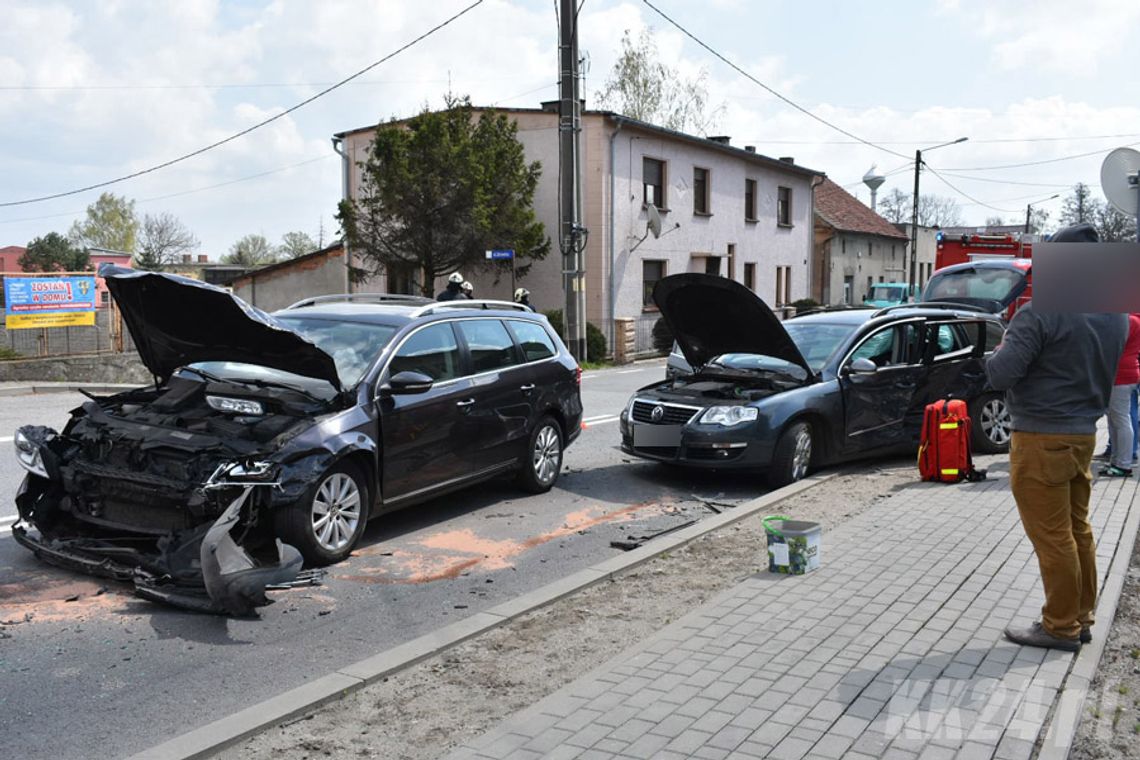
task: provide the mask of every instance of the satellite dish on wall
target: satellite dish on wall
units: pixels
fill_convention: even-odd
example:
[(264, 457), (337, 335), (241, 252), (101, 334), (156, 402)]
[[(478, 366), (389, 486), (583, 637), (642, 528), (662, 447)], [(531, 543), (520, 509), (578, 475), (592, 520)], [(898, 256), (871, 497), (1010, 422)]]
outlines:
[(653, 236), (656, 239), (660, 237), (662, 229), (662, 221), (657, 208), (653, 205), (647, 205), (648, 224), (647, 229)]
[(1101, 171), (1101, 187), (1108, 201), (1121, 212), (1130, 216), (1137, 215), (1140, 209), (1140, 152), (1130, 148), (1118, 148), (1109, 153), (1102, 164)]

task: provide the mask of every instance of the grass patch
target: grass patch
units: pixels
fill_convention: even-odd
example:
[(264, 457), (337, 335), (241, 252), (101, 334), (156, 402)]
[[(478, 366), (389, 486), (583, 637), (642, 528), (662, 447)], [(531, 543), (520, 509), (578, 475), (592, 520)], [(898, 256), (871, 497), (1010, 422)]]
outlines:
[(604, 361), (586, 361), (580, 362), (580, 366), (583, 371), (604, 369), (616, 366), (612, 362)]
[(1130, 689), (1126, 684), (1120, 684), (1117, 688), (1117, 692), (1122, 695), (1128, 694)]
[(21, 354), (8, 347), (0, 347), (0, 361), (11, 360), (26, 358)]

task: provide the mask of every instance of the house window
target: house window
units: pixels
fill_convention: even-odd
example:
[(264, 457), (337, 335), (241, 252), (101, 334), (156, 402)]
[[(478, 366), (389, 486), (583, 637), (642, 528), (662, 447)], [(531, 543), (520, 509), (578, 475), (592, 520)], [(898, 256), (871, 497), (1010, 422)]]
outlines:
[(388, 292), (394, 294), (417, 294), (415, 279), (416, 269), (415, 265), (406, 263), (395, 263), (387, 265)]
[(843, 287), (843, 304), (852, 305), (852, 295), (854, 279), (853, 276), (848, 275), (844, 276)]
[(744, 263), (744, 285), (750, 290), (755, 291), (755, 263)]
[(652, 295), (654, 287), (658, 281), (664, 278), (666, 274), (666, 262), (661, 260), (645, 260), (643, 263), (643, 308), (656, 308)]
[(665, 175), (665, 162), (646, 157), (643, 160), (643, 200), (646, 205), (653, 205), (660, 209), (665, 209), (664, 179)]
[(736, 245), (731, 243), (727, 245), (727, 277), (730, 279), (735, 279), (736, 267), (735, 269), (736, 257)]
[(791, 277), (791, 266), (778, 266), (776, 274), (776, 291), (775, 304), (777, 307), (784, 306), (790, 303), (791, 299), (790, 297), (791, 287), (790, 281)]
[(757, 219), (756, 214), (756, 181), (751, 179), (745, 179), (745, 203), (744, 212), (746, 221), (754, 221)]
[(710, 256), (705, 257), (705, 273), (712, 275), (721, 275), (721, 266), (719, 257), (710, 255)]
[(873, 276), (867, 276), (867, 289), (866, 291), (867, 297), (870, 297), (874, 284), (874, 280)]
[(694, 192), (693, 199), (694, 207), (693, 209), (695, 214), (709, 214), (709, 170), (695, 167), (693, 177), (693, 188)]
[(777, 221), (780, 226), (791, 226), (791, 188), (780, 186), (778, 189), (777, 214)]

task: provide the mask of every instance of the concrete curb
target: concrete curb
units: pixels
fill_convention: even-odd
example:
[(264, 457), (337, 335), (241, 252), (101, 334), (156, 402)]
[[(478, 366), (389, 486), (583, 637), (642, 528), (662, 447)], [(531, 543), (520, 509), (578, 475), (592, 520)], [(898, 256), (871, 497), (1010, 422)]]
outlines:
[(770, 509), (776, 504), (836, 476), (831, 473), (805, 479), (713, 516), (702, 519), (692, 526), (667, 535), (487, 610), (345, 667), (258, 704), (201, 727), (132, 756), (129, 760), (192, 760), (208, 757), (260, 731), (305, 713), (526, 614), (616, 575), (714, 531)]
[[(1093, 680), (1107, 644), (1108, 632), (1094, 637), (1093, 641), (1081, 648), (1065, 681), (1036, 760), (1065, 760), (1071, 751), (1082, 716), (1085, 701), (1092, 687)], [(1107, 622), (1110, 629), (1113, 622), (1129, 568), (1133, 549), (1140, 526), (1140, 505), (1135, 504), (1135, 489), (1133, 492), (1129, 513), (1099, 597), (1096, 612), (1096, 621)]]
[(65, 392), (74, 392), (84, 390), (94, 393), (114, 393), (135, 388), (142, 387), (141, 384), (82, 383), (63, 382), (59, 383), (43, 382), (23, 385), (0, 387), (0, 397)]

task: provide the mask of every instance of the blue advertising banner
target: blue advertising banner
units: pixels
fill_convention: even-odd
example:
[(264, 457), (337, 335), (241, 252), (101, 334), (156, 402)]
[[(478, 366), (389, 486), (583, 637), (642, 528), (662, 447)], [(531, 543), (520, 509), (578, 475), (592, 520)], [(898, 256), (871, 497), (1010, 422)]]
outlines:
[(6, 276), (4, 280), (5, 310), (5, 325), (7, 329), (95, 325), (96, 287), (94, 276)]

